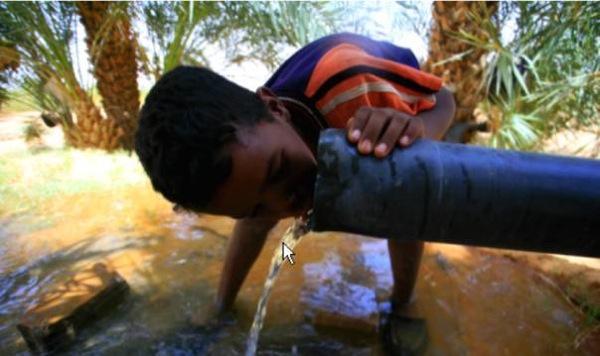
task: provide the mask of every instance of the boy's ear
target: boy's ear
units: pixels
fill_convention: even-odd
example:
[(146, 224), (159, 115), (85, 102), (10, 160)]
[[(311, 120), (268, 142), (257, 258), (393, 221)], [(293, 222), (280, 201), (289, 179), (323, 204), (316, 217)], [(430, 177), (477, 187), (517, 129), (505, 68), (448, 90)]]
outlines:
[(271, 115), (277, 119), (282, 119), (286, 121), (290, 121), (289, 112), (285, 107), (282, 101), (278, 98), (276, 94), (268, 88), (263, 86), (258, 88), (256, 92), (259, 97), (265, 104)]

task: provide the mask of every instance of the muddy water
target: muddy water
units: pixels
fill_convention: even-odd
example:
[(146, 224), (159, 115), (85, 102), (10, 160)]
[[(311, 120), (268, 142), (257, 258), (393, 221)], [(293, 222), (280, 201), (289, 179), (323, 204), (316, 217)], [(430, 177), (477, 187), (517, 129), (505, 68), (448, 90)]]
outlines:
[[(290, 222), (281, 223), (273, 233), (243, 286), (237, 301), (235, 322), (217, 327), (198, 326), (191, 322), (195, 314), (215, 296), (228, 237), (234, 226), (230, 219), (205, 215), (178, 215), (145, 184), (134, 184), (96, 192), (56, 196), (33, 208), (14, 214), (9, 211), (0, 216), (0, 355), (24, 353), (28, 350), (14, 327), (19, 317), (42, 294), (88, 264), (101, 261), (113, 266), (131, 284), (132, 296), (113, 313), (86, 329), (71, 349), (72, 353), (193, 354), (235, 355), (244, 353), (246, 339), (263, 286), (273, 250), (281, 246), (278, 238)], [(474, 249), (432, 244), (426, 250), (410, 312), (427, 320), (430, 342), (427, 353), (431, 355), (490, 355), (505, 354), (531, 355), (600, 354), (589, 339), (595, 326), (546, 279), (518, 263)], [(296, 264), (283, 269), (273, 289), (258, 346), (258, 354), (378, 354), (380, 349), (377, 335), (368, 330), (345, 330), (323, 322), (318, 316), (333, 309), (340, 319), (355, 325), (375, 319), (389, 292), (392, 283), (385, 241), (340, 234), (308, 234), (295, 249)]]

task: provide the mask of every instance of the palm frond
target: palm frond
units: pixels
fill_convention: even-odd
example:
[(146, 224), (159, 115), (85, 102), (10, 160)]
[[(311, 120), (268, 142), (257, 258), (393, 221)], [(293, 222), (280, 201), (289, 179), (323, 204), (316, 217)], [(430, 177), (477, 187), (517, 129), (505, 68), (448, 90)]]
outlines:
[[(80, 88), (74, 69), (74, 61), (72, 48), (75, 40), (76, 15), (74, 6), (70, 3), (55, 2), (33, 3), (8, 2), (0, 4), (0, 21), (3, 25), (2, 39), (10, 41), (16, 44), (16, 48), (20, 55), (23, 69), (19, 72), (24, 84), (35, 80), (46, 83), (52, 81), (59, 90), (67, 97)], [(48, 103), (48, 101), (40, 101), (39, 103)]]
[(196, 64), (209, 65), (203, 51), (210, 45), (218, 45), (225, 53), (229, 61), (258, 60), (272, 67), (280, 63), (279, 46), (283, 44), (299, 46), (335, 30), (340, 13), (336, 3), (300, 2), (151, 2), (137, 3), (133, 8), (146, 26), (151, 45), (144, 49), (145, 66), (153, 73), (168, 71), (178, 64)]
[(509, 4), (511, 11), (504, 11), (504, 16), (512, 16), (517, 28), (514, 39), (504, 44), (500, 35), (501, 23), (488, 18), (472, 15), (471, 19), (489, 34), (487, 40), (483, 41), (473, 34), (462, 31), (454, 35), (477, 48), (485, 49), (489, 54), (485, 67), (483, 84), (489, 101), (503, 110), (503, 123), (490, 142), (497, 147), (529, 148), (555, 132), (573, 122), (587, 125), (600, 123), (598, 101), (600, 97), (600, 85), (599, 81), (600, 59), (597, 54), (600, 47), (600, 13), (598, 5), (591, 2), (563, 3), (552, 2), (522, 2)]

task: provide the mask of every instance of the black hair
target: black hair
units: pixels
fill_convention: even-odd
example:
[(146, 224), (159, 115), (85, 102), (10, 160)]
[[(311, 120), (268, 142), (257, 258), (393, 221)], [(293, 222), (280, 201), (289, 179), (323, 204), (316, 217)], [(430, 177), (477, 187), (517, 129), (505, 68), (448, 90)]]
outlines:
[(251, 127), (262, 120), (270, 121), (271, 117), (265, 105), (257, 94), (243, 88), (206, 68), (186, 66), (179, 66), (162, 76), (155, 84), (148, 94), (139, 116), (139, 125), (135, 138), (135, 150), (156, 191), (160, 192), (165, 198), (187, 210), (202, 211), (210, 201), (217, 186), (231, 174), (231, 157), (222, 149), (227, 143), (235, 142), (237, 129), (244, 127)]

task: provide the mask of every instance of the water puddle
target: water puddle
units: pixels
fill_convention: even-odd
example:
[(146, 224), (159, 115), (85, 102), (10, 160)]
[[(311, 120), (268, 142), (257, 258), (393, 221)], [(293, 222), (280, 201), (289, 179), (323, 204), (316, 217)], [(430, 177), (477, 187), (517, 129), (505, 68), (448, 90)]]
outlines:
[[(277, 279), (280, 270), (285, 260), (282, 251), (283, 247), (279, 246), (275, 250), (271, 260), (269, 270), (257, 308), (250, 331), (247, 343), (245, 355), (252, 356), (256, 354), (260, 332), (262, 329), (267, 309), (267, 304), (274, 284)], [(298, 219), (288, 228), (282, 237), (281, 242), (288, 248), (293, 251), (303, 235), (307, 233), (308, 228), (304, 220)]]
[[(87, 191), (62, 189), (59, 193), (27, 205), (4, 203), (0, 210), (0, 355), (26, 354), (28, 350), (15, 326), (24, 310), (34, 305), (40, 296), (60, 285), (68, 276), (90, 264), (102, 262), (118, 271), (130, 284), (132, 295), (110, 315), (87, 328), (67, 352), (74, 354), (128, 354), (187, 355), (191, 354), (242, 355), (256, 351), (260, 354), (333, 354), (376, 355), (380, 352), (379, 333), (370, 330), (391, 290), (392, 281), (386, 240), (334, 233), (308, 234), (299, 245), (297, 239), (287, 238), (283, 240), (296, 253), (294, 267), (282, 268), (280, 237), (291, 221), (284, 221), (276, 227), (244, 283), (235, 304), (237, 315), (235, 322), (218, 329), (201, 328), (189, 322), (195, 314), (213, 300), (218, 288), (226, 247), (235, 222), (231, 219), (208, 215), (183, 215), (174, 213), (171, 206), (152, 190), (135, 158), (122, 155), (122, 174), (140, 176), (126, 185), (119, 185), (121, 173)], [(600, 355), (600, 325), (567, 298), (564, 286), (558, 287), (524, 262), (488, 253), (480, 249), (438, 244), (427, 244), (409, 313), (426, 320), (430, 340), (427, 355), (502, 354), (531, 355)], [(18, 167), (30, 164), (28, 171), (59, 183), (64, 172), (56, 167), (56, 174), (39, 170), (55, 167), (46, 163), (47, 156), (18, 162)], [(103, 169), (91, 153), (84, 160), (73, 157), (72, 168)], [(593, 288), (588, 282), (577, 289), (582, 298)], [(554, 269), (568, 276), (574, 276), (558, 263)], [(38, 191), (45, 187), (41, 177)], [(348, 327), (363, 325), (360, 331)], [(18, 178), (10, 176), (9, 183)]]

